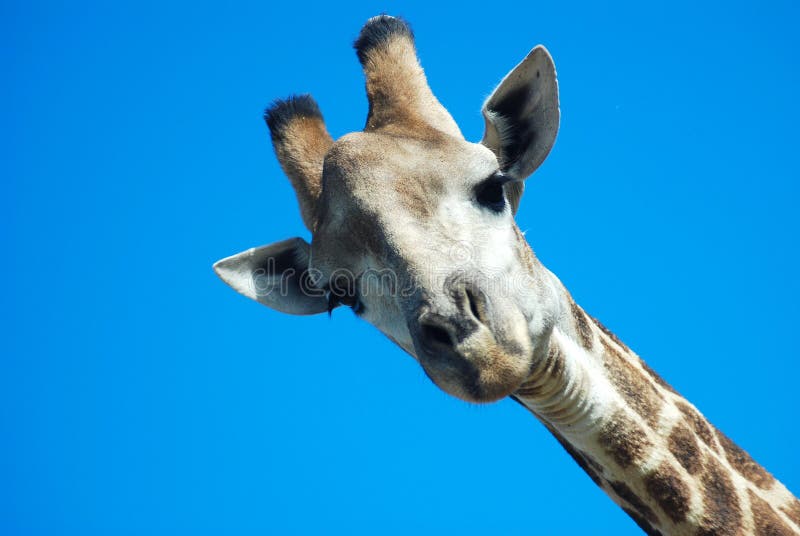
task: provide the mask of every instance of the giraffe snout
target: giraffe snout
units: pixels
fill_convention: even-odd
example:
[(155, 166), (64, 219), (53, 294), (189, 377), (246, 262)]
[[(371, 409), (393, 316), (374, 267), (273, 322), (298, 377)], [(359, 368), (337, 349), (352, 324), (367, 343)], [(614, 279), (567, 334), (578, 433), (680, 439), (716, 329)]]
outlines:
[(435, 305), (429, 304), (423, 307), (418, 319), (419, 329), (419, 336), (423, 344), (433, 350), (448, 350), (455, 349), (482, 327), (485, 327), (485, 320), (487, 313), (487, 300), (485, 294), (475, 286), (460, 282), (454, 282), (445, 286), (446, 291), (442, 301), (447, 303)]
[(444, 294), (438, 296), (438, 303), (428, 299), (420, 308), (418, 316), (410, 325), (420, 363), (427, 374), (439, 387), (451, 394), (473, 402), (487, 402), (499, 399), (514, 391), (523, 380), (530, 366), (530, 345), (525, 339), (524, 322), (520, 314), (503, 314), (504, 325), (501, 330), (493, 330), (489, 320), (491, 313), (490, 304), (484, 292), (475, 286), (460, 282), (445, 286)]

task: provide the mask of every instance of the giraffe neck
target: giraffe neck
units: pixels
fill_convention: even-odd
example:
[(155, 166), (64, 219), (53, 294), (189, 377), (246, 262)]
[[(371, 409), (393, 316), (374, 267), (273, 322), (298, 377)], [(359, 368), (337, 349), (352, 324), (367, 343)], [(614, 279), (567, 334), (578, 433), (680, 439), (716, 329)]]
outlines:
[(666, 383), (623, 343), (574, 303), (564, 290), (564, 314), (551, 335), (547, 352), (513, 397), (541, 420), (589, 476), (649, 534), (800, 534), (800, 502), (779, 482), (704, 418), (699, 411)]

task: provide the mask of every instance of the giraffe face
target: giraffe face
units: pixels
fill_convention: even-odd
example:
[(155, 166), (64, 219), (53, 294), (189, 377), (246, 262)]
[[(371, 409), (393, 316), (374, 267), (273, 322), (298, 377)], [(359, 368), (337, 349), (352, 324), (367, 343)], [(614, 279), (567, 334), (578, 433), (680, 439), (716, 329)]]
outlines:
[(558, 125), (558, 97), (554, 66), (547, 51), (537, 46), (501, 83), (482, 108), (487, 130), (481, 143), (465, 142), (457, 125), (432, 94), (417, 59), (411, 31), (404, 22), (389, 17), (375, 17), (364, 28), (355, 46), (366, 75), (370, 110), (365, 131), (349, 134), (334, 142), (328, 134), (317, 105), (307, 95), (276, 103), (266, 115), (279, 161), (295, 187), (305, 223), (314, 236), (310, 245), (298, 238), (244, 252), (215, 264), (218, 274), (236, 290), (277, 310), (297, 314), (312, 314), (347, 305), (417, 359), (429, 377), (446, 392), (473, 402), (491, 402), (514, 392), (527, 377), (558, 315), (556, 292), (546, 271), (536, 260), (513, 219), (522, 191), (522, 181), (540, 165), (554, 143)]
[(484, 146), (441, 134), (421, 139), (373, 133), (356, 133), (337, 141), (326, 156), (318, 212), (319, 217), (311, 246), (310, 269), (318, 278), (317, 285), (330, 293), (332, 303), (350, 305), (354, 311), (418, 359), (428, 376), (446, 392), (470, 401), (495, 401), (513, 392), (528, 375), (532, 365), (534, 341), (553, 324), (555, 301), (530, 266), (529, 251), (515, 224), (504, 186), (512, 179), (502, 173), (495, 154)]

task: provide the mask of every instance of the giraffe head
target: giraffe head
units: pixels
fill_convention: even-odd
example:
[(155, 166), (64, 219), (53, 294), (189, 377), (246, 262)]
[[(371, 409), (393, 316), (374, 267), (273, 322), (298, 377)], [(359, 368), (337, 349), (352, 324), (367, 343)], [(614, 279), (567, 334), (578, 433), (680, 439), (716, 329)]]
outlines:
[(296, 238), (249, 250), (215, 263), (218, 275), (237, 291), (276, 310), (293, 314), (323, 313), (343, 304), (349, 307), (417, 359), (429, 377), (446, 392), (469, 401), (480, 402), (498, 400), (518, 389), (545, 348), (546, 341), (560, 311), (549, 273), (536, 260), (513, 220), (527, 178), (545, 159), (555, 140), (559, 123), (558, 92), (554, 65), (548, 52), (539, 45), (505, 77), (484, 104), (485, 134), (480, 144), (465, 141), (456, 123), (431, 92), (418, 60), (410, 27), (399, 19), (381, 15), (367, 21), (354, 45), (365, 73), (369, 110), (365, 129), (332, 141), (316, 103), (307, 95), (276, 102), (265, 114), (278, 160), (295, 189), (305, 225), (312, 232), (312, 243)]

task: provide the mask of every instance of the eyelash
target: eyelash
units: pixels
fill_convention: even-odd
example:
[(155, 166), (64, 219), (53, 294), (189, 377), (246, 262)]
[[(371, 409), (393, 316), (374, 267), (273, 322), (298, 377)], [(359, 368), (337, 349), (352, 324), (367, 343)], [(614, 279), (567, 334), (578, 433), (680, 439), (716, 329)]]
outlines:
[(363, 310), (363, 306), (358, 296), (352, 295), (346, 295), (340, 296), (329, 291), (327, 294), (328, 310), (329, 314), (337, 307), (341, 305), (348, 306), (357, 314)]
[(363, 305), (357, 292), (355, 291), (354, 286), (345, 281), (339, 281), (335, 286), (335, 290), (328, 288), (326, 292), (327, 305), (328, 309), (328, 314), (331, 315), (333, 310), (341, 305), (347, 306), (351, 308), (355, 314), (360, 315), (363, 311)]

